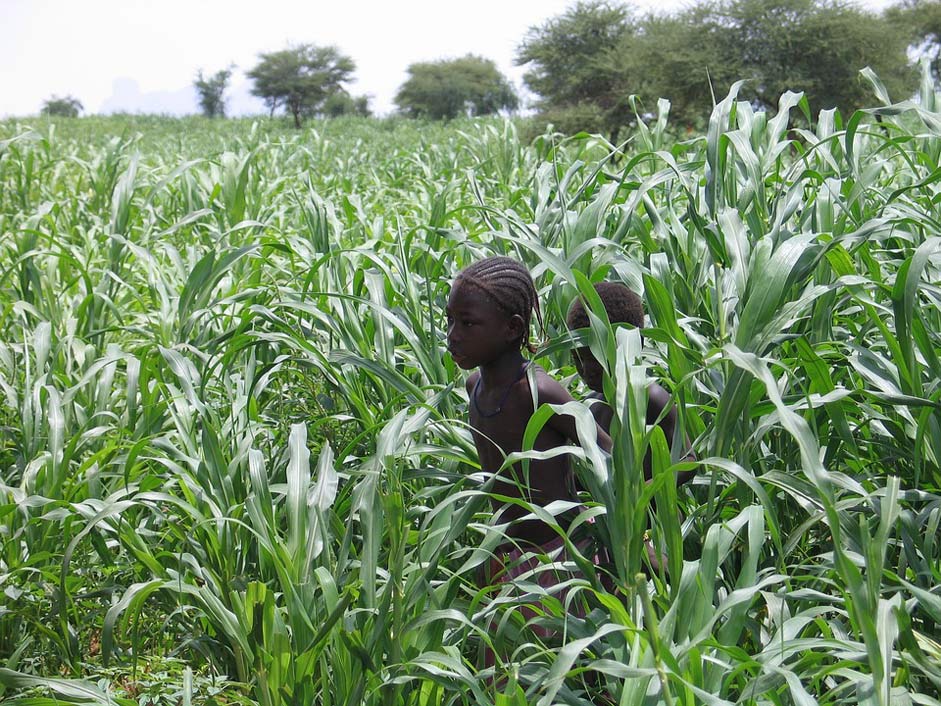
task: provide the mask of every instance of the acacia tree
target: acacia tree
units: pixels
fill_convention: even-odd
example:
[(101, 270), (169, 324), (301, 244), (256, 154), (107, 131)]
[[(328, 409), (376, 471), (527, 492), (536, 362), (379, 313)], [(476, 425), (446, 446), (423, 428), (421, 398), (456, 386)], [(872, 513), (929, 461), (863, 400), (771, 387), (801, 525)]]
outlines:
[(724, 96), (733, 82), (742, 76), (741, 58), (727, 27), (716, 18), (711, 5), (691, 6), (678, 14), (658, 14), (644, 18), (639, 31), (624, 40), (621, 46), (622, 84), (640, 98), (640, 109), (652, 110), (660, 97), (670, 100), (670, 115), (673, 122), (684, 124), (688, 127), (701, 126), (707, 121), (714, 103), (713, 95)]
[(908, 39), (910, 52), (917, 58), (927, 58), (933, 79), (936, 83), (941, 81), (941, 0), (903, 0), (899, 4), (886, 10), (886, 18)]
[(674, 14), (654, 14), (640, 19), (632, 18), (624, 7), (600, 2), (580, 3), (559, 17), (531, 31), (518, 50), (517, 62), (531, 67), (525, 77), (527, 85), (540, 96), (540, 115), (566, 131), (588, 129), (608, 132), (613, 142), (619, 127), (629, 123), (633, 115), (628, 96), (639, 95), (643, 106), (653, 107), (661, 97), (671, 100), (673, 118), (689, 125), (706, 122), (715, 96), (724, 96), (736, 79), (746, 80), (739, 95), (759, 108), (774, 110), (781, 94), (788, 90), (804, 92), (812, 111), (834, 107), (850, 112), (871, 100), (868, 87), (859, 79), (859, 70), (870, 65), (893, 95), (904, 95), (914, 84), (905, 53), (907, 41), (903, 32), (882, 17), (837, 0), (702, 0), (697, 4)]
[(614, 138), (630, 112), (628, 98), (633, 91), (630, 85), (629, 57), (625, 49), (637, 30), (635, 21), (625, 6), (597, 0), (577, 3), (562, 15), (530, 29), (517, 50), (515, 64), (528, 67), (523, 79), (528, 88), (539, 96), (537, 107), (542, 115), (567, 131), (581, 130), (606, 131)]
[(70, 95), (63, 97), (53, 95), (44, 102), (41, 112), (43, 115), (63, 117), (77, 117), (83, 109), (83, 105), (78, 99)]
[(272, 53), (261, 54), (258, 65), (246, 73), (254, 82), (251, 93), (262, 98), (271, 113), (282, 106), (293, 116), (295, 127), (300, 128), (302, 117), (321, 113), (328, 99), (344, 89), (342, 84), (350, 80), (355, 69), (355, 63), (333, 46), (321, 47), (310, 44), (304, 44)]
[(331, 95), (324, 103), (322, 110), (323, 114), (328, 117), (335, 118), (343, 116), (349, 116), (368, 117), (372, 114), (369, 105), (369, 97), (365, 95), (355, 96), (350, 95), (347, 91), (341, 90)]
[(848, 113), (871, 101), (868, 87), (860, 79), (859, 70), (867, 66), (873, 68), (893, 95), (904, 94), (912, 82), (905, 55), (905, 40), (901, 33), (882, 18), (850, 5), (828, 0), (726, 0), (718, 4), (705, 0), (676, 14), (645, 18), (641, 30), (625, 51), (631, 54), (634, 73), (643, 77), (637, 90), (647, 104), (661, 97), (671, 100), (673, 118), (688, 124), (704, 123), (711, 111), (714, 96), (725, 96), (734, 80), (745, 79), (739, 96), (762, 109), (774, 111), (781, 95), (787, 90), (804, 92), (812, 112), (837, 107)]
[(869, 89), (859, 78), (859, 70), (868, 66), (877, 73), (891, 94), (899, 95), (914, 87), (907, 60), (905, 37), (880, 16), (838, 0), (727, 0), (715, 8), (716, 21), (728, 27), (730, 39), (728, 46), (739, 47), (738, 59), (742, 70), (741, 78), (749, 79), (743, 94), (761, 107), (774, 108), (784, 90), (804, 91), (814, 113), (819, 109), (837, 107), (846, 112), (852, 111), (871, 101)]
[(208, 77), (204, 77), (202, 70), (198, 71), (194, 84), (199, 97), (200, 106), (204, 115), (209, 118), (220, 117), (225, 118), (225, 103), (224, 94), (232, 73), (231, 67), (219, 71)]
[(430, 62), (421, 62), (410, 65), (407, 70), (409, 76), (396, 95), (395, 102), (402, 112), (411, 117), (424, 117), (432, 119), (452, 119), (460, 115), (476, 116), (493, 114), (501, 110), (515, 110), (519, 104), (518, 98), (510, 83), (491, 60), (472, 55), (466, 57)]

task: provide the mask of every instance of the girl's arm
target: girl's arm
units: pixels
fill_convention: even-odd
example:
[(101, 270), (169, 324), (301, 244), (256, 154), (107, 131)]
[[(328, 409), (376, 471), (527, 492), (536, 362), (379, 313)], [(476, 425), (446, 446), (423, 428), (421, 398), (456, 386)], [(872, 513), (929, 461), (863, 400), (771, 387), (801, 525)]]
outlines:
[[(537, 382), (538, 404), (545, 403), (559, 405), (574, 401), (573, 397), (555, 380), (540, 370), (537, 374)], [(569, 415), (554, 414), (547, 422), (549, 426), (567, 438), (576, 443), (580, 443), (574, 418)], [(612, 447), (612, 443), (608, 434), (596, 423), (597, 436), (596, 441), (603, 450), (610, 454)]]
[[(671, 405), (671, 396), (658, 384), (651, 384), (648, 390), (647, 424), (656, 424), (664, 409), (668, 410), (659, 422), (668, 443), (672, 445), (675, 431), (677, 415), (675, 405)], [(681, 486), (691, 480), (696, 475), (694, 470), (677, 473), (676, 478), (677, 486)], [(684, 446), (687, 451), (681, 461), (694, 461), (695, 457), (688, 436), (684, 440)]]

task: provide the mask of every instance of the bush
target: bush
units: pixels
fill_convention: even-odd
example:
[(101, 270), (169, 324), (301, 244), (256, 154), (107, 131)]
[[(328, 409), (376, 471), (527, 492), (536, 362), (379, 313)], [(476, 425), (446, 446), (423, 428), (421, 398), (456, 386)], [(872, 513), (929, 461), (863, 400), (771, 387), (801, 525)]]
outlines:
[(83, 110), (83, 105), (78, 99), (70, 95), (63, 97), (59, 97), (54, 95), (45, 101), (41, 110), (42, 115), (61, 117), (78, 117), (79, 113)]

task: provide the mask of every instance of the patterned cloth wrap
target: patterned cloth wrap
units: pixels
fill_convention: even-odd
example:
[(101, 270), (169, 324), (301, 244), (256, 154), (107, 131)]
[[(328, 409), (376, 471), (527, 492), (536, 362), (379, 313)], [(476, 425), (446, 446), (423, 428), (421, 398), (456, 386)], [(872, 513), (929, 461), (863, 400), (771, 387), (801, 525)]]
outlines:
[[(561, 569), (558, 564), (572, 562), (570, 555), (566, 552), (564, 538), (556, 537), (546, 543), (535, 547), (506, 545), (499, 547), (485, 567), (487, 584), (513, 584), (520, 580), (533, 583), (545, 589), (561, 602), (565, 604), (569, 589), (553, 590), (558, 584), (582, 574), (577, 570)], [(580, 554), (599, 564), (602, 558), (594, 554), (595, 542), (589, 537), (584, 537), (573, 542)], [(535, 624), (532, 628), (534, 634), (542, 638), (551, 637), (555, 631)], [(524, 605), (520, 610), (527, 620), (540, 615), (541, 613)], [(575, 615), (583, 616), (580, 601), (573, 609)], [(557, 565), (551, 567), (546, 564)]]

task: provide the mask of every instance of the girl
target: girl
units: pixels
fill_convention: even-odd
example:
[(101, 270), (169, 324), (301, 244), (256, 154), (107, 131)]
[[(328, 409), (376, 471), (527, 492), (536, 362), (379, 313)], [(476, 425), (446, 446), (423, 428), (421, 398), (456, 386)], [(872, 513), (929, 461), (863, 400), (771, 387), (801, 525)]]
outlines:
[[(573, 399), (561, 385), (523, 356), (522, 350), (535, 351), (528, 338), (533, 310), (542, 326), (536, 290), (528, 271), (521, 263), (506, 257), (489, 257), (462, 270), (453, 283), (447, 305), (447, 348), (461, 369), (474, 370), (467, 379), (471, 428), (483, 472), (497, 475), (493, 492), (541, 506), (557, 500), (576, 501), (570, 461), (564, 454), (543, 460), (531, 460), (525, 477), (519, 465), (500, 471), (506, 455), (522, 450), (524, 432), (537, 404), (565, 404)], [(535, 519), (520, 520), (528, 511), (520, 506), (492, 500), (493, 512), (502, 521), (511, 521), (506, 544), (501, 547), (490, 567), (490, 580), (507, 581), (536, 567), (538, 560), (519, 561), (525, 553), (548, 554), (559, 560), (564, 541), (549, 525)], [(540, 452), (579, 441), (573, 417), (554, 414), (539, 433), (532, 448)], [(610, 438), (599, 429), (598, 444), (610, 452)], [(536, 575), (556, 583), (550, 571)]]

